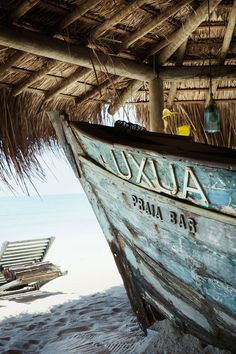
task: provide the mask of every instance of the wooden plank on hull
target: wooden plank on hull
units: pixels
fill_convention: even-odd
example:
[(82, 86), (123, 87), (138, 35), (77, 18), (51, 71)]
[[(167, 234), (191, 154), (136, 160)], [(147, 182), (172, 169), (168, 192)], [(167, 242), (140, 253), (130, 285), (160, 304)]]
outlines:
[(140, 297), (135, 284), (133, 281), (132, 275), (130, 269), (121, 249), (117, 237), (117, 230), (114, 225), (111, 225), (106, 212), (103, 207), (97, 195), (92, 186), (88, 182), (84, 176), (80, 176), (80, 181), (96, 216), (100, 223), (100, 225), (111, 250), (113, 256), (118, 269), (122, 277), (123, 282), (132, 308), (135, 314), (145, 333), (147, 328), (151, 324), (147, 315), (144, 308), (143, 303)]

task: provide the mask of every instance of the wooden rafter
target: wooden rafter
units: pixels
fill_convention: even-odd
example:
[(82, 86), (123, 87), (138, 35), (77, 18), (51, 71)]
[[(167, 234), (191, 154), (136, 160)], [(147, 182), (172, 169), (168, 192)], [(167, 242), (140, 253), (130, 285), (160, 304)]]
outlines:
[(174, 15), (183, 7), (193, 1), (191, 0), (183, 0), (173, 6), (171, 6), (163, 13), (159, 15), (152, 19), (149, 23), (138, 30), (129, 35), (128, 37), (123, 43), (120, 48), (120, 51), (127, 49), (128, 47), (151, 31), (157, 27), (162, 25), (167, 19)]
[(144, 83), (138, 80), (132, 80), (131, 84), (128, 85), (118, 96), (114, 103), (109, 106), (108, 113), (112, 115), (113, 115), (123, 106), (126, 101), (142, 87), (143, 84)]
[(88, 0), (86, 1), (85, 1), (79, 6), (66, 16), (65, 17), (57, 26), (54, 31), (56, 33), (57, 31), (57, 33), (64, 29), (76, 21), (81, 17), (88, 11), (90, 10), (98, 4), (102, 0)]
[[(178, 85), (178, 81), (176, 81), (172, 83), (170, 88), (166, 104), (167, 108), (171, 108), (175, 97), (176, 95)], [(176, 66), (178, 66), (182, 65), (184, 56), (186, 50), (187, 42), (189, 40), (185, 40), (179, 48), (177, 49), (176, 54), (177, 58), (176, 59)]]
[(133, 0), (130, 4), (123, 8), (112, 16), (111, 18), (105, 21), (100, 25), (98, 26), (92, 31), (91, 32), (89, 36), (89, 39), (95, 39), (102, 35), (103, 34), (112, 27), (114, 26), (132, 13), (147, 2), (146, 0)]
[[(226, 56), (230, 46), (234, 31), (236, 22), (236, 0), (234, 0), (234, 4), (233, 2), (232, 8), (229, 13), (228, 23), (226, 29), (224, 37), (223, 42), (219, 55), (218, 60), (219, 64), (223, 64), (225, 61)], [(214, 80), (212, 83), (212, 93), (214, 97), (215, 95), (219, 84), (219, 80)], [(209, 102), (210, 98), (210, 93), (209, 91), (206, 100), (206, 106)]]
[[(98, 4), (102, 0), (92, 0), (86, 2), (82, 4), (75, 10), (63, 19), (57, 26), (57, 32), (65, 28), (77, 20), (93, 7)], [(25, 89), (33, 83), (48, 73), (52, 68), (58, 64), (57, 60), (52, 61), (51, 59), (46, 66), (38, 71), (18, 85), (13, 89), (13, 95), (18, 95)], [(49, 99), (55, 96), (62, 90), (68, 86), (75, 81), (77, 77), (75, 73), (74, 75), (67, 79), (61, 84), (61, 88), (56, 85), (56, 87), (49, 91), (47, 95), (46, 94), (46, 99)], [(90, 71), (87, 69), (83, 69), (87, 72)], [(28, 3), (31, 1), (27, 0), (26, 2)], [(33, 3), (33, 1), (30, 2)], [(74, 77), (74, 81), (73, 80)]]
[[(180, 46), (189, 36), (200, 24), (207, 16), (208, 6), (208, 0), (205, 0), (187, 20), (178, 31), (175, 32), (165, 40), (168, 44), (159, 54), (157, 58), (158, 65), (163, 65)], [(212, 12), (220, 2), (222, 0), (210, 0), (210, 12)], [(155, 45), (149, 55), (154, 55), (157, 51)]]
[[(56, 30), (53, 32), (59, 32), (77, 20), (92, 8), (98, 4), (102, 0), (92, 0), (85, 2), (78, 6), (76, 10), (75, 10), (64, 18), (57, 26)], [(13, 91), (13, 95), (18, 95), (25, 89), (40, 78), (47, 74), (52, 68), (58, 64), (58, 60), (54, 60), (49, 62), (46, 66), (35, 73), (31, 76), (15, 87)], [(46, 94), (46, 99), (49, 99), (57, 95), (60, 91), (60, 87), (56, 86)], [(62, 90), (71, 84), (73, 79), (73, 76), (72, 76), (60, 85)], [(76, 82), (76, 73), (74, 77)], [(88, 73), (88, 71), (90, 70), (86, 69)]]
[(25, 89), (34, 83), (39, 80), (53, 68), (58, 64), (58, 62), (54, 60), (49, 60), (51, 61), (46, 62), (42, 68), (35, 72), (29, 77), (23, 80), (12, 89), (12, 92), (13, 96), (16, 96), (23, 92)]
[(78, 104), (79, 104), (95, 96), (99, 93), (101, 93), (102, 90), (107, 89), (110, 85), (114, 85), (119, 79), (120, 78), (111, 78), (113, 77), (106, 79), (104, 82), (95, 87), (81, 95), (77, 97), (76, 96), (75, 103)]
[[(231, 98), (224, 99), (222, 98), (218, 99), (214, 99), (218, 102), (231, 101), (236, 101), (236, 88), (234, 87), (221, 87), (217, 89), (221, 92), (230, 92), (235, 95), (235, 98), (229, 99)], [(46, 92), (46, 90), (38, 88), (32, 87), (27, 87), (26, 90), (27, 92), (36, 93), (41, 95), (44, 96)], [(70, 94), (62, 93), (58, 94), (64, 98), (69, 100), (73, 99), (74, 101), (78, 96)], [(178, 90), (178, 91), (182, 93), (186, 93), (195, 91), (199, 91), (199, 88), (188, 88), (184, 89), (182, 88)], [(149, 101), (127, 101), (127, 104), (132, 104), (136, 105), (141, 104), (149, 104)], [(196, 103), (200, 102), (204, 102), (204, 99), (200, 100), (199, 99), (191, 100), (185, 99), (187, 100), (176, 101), (175, 104), (177, 104), (180, 102), (192, 102)], [(0, 82), (0, 88), (8, 87), (9, 88), (13, 88), (12, 84)], [(101, 99), (94, 97), (96, 98), (90, 98), (90, 100), (106, 103), (108, 103), (107, 102)], [(209, 88), (201, 88), (201, 92), (207, 92)], [(168, 94), (168, 90), (164, 90), (165, 93)], [(140, 92), (144, 92), (141, 89)], [(110, 90), (109, 86), (107, 89)]]
[(17, 21), (17, 20), (23, 16), (32, 8), (38, 3), (39, 3), (40, 0), (23, 0), (25, 1), (21, 1), (20, 3), (13, 11), (10, 15), (10, 21), (13, 22)]
[(59, 94), (65, 89), (67, 88), (78, 80), (78, 79), (87, 74), (90, 72), (90, 69), (84, 68), (79, 67), (76, 71), (67, 78), (65, 79), (59, 84), (55, 86), (50, 90), (46, 92), (45, 97), (46, 100), (52, 99), (53, 98)]
[(1, 77), (4, 76), (5, 72), (13, 65), (25, 55), (25, 53), (21, 51), (17, 51), (8, 57), (6, 61), (0, 64), (0, 75)]

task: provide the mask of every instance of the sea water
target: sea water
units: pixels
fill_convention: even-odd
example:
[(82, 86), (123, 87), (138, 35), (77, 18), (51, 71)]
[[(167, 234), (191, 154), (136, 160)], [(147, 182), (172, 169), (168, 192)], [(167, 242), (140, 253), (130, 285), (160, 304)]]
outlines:
[(13, 241), (31, 239), (54, 236), (55, 240), (48, 253), (45, 260), (51, 261), (60, 266), (62, 270), (68, 270), (68, 275), (59, 278), (47, 284), (43, 289), (50, 291), (74, 292), (81, 295), (103, 290), (115, 285), (121, 284), (121, 279), (115, 266), (115, 264), (108, 245), (104, 237), (89, 203), (84, 193), (69, 194), (34, 196), (13, 196), (0, 198), (0, 245), (5, 241)]

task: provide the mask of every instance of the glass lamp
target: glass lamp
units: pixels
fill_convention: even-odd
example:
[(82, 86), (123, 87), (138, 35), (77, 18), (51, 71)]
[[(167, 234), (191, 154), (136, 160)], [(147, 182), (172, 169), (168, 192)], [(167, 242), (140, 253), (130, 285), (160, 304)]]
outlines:
[(204, 130), (209, 133), (215, 133), (220, 132), (220, 113), (218, 108), (211, 94), (211, 97), (208, 106), (205, 108), (204, 113)]

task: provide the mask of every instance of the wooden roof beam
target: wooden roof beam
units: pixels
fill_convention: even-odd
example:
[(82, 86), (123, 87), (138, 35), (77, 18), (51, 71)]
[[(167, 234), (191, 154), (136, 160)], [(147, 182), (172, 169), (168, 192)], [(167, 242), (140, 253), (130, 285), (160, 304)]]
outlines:
[(21, 1), (19, 5), (11, 12), (10, 17), (10, 21), (13, 22), (17, 21), (18, 19), (22, 17), (32, 8), (38, 3), (39, 3), (40, 0), (23, 0), (25, 1)]
[[(210, 67), (208, 66), (163, 66), (158, 69), (158, 73), (161, 79), (165, 81), (170, 81), (170, 82), (174, 81), (191, 80), (196, 80), (209, 79), (209, 73)], [(231, 79), (236, 77), (236, 65), (213, 65), (212, 68), (212, 79)]]
[(74, 44), (68, 44), (61, 40), (53, 38), (49, 38), (48, 36), (42, 34), (29, 31), (24, 29), (16, 28), (9, 26), (0, 26), (0, 45), (24, 51), (39, 56), (41, 56), (89, 68), (119, 76), (148, 81), (154, 78), (156, 75), (151, 66), (145, 64), (141, 64), (128, 59), (123, 59), (116, 57), (112, 57), (91, 49), (83, 47), (80, 47)]
[[(222, 46), (219, 55), (219, 64), (223, 64), (230, 46), (231, 41), (234, 33), (234, 30), (236, 22), (236, 0), (234, 0), (234, 2), (230, 11), (229, 15), (228, 22), (225, 33)], [(215, 95), (219, 84), (219, 80), (214, 80), (212, 83), (212, 91), (214, 97)], [(210, 92), (209, 90), (206, 100), (206, 105), (209, 103), (210, 99)]]
[[(167, 108), (171, 108), (173, 104), (174, 98), (175, 98), (178, 86), (178, 81), (176, 81), (171, 84), (168, 96), (166, 103)], [(176, 55), (177, 55), (176, 62), (176, 66), (178, 66), (182, 65), (184, 56), (186, 49), (188, 40), (186, 39), (178, 49), (177, 48)]]
[[(186, 80), (196, 80), (209, 79), (209, 66), (162, 66), (164, 67), (159, 67), (158, 72), (160, 78), (164, 81), (176, 82)], [(118, 109), (125, 105), (131, 95), (134, 96), (136, 92), (140, 89), (143, 83), (138, 80), (132, 80), (130, 84), (124, 89), (113, 103), (109, 106), (108, 112), (113, 115), (118, 111)], [(226, 66), (222, 65), (212, 66), (212, 77), (216, 79), (222, 79), (224, 78), (229, 79), (236, 78), (236, 74), (235, 65), (228, 65)]]
[(57, 33), (64, 29), (76, 21), (81, 17), (87, 12), (97, 5), (97, 4), (101, 2), (101, 0), (88, 0), (86, 1), (85, 1), (74, 10), (65, 17), (56, 27), (54, 32)]
[(97, 38), (103, 34), (108, 30), (124, 19), (126, 17), (143, 5), (148, 1), (146, 0), (133, 0), (130, 4), (123, 8), (112, 16), (112, 17), (104, 22), (93, 30), (91, 32), (88, 38), (92, 40)]
[[(157, 60), (158, 65), (163, 65), (180, 46), (198, 26), (204, 21), (207, 16), (208, 12), (208, 0), (205, 0), (193, 13), (182, 26), (178, 31), (176, 31), (170, 36), (164, 42), (168, 44), (158, 55)], [(222, 0), (210, 0), (210, 13), (214, 10), (221, 1)], [(148, 55), (152, 55), (160, 50), (158, 46), (154, 46)]]
[(192, 0), (181, 0), (181, 1), (173, 6), (170, 6), (164, 13), (160, 14), (154, 18), (145, 26), (144, 26), (140, 29), (130, 34), (128, 38), (124, 41), (120, 48), (120, 51), (127, 49), (128, 47), (154, 29), (159, 26), (169, 18), (174, 15), (182, 8), (188, 4), (192, 2)]
[[(175, 105), (182, 104), (186, 104), (184, 103), (191, 104), (195, 104), (204, 103), (204, 99), (189, 100), (185, 99), (187, 100), (179, 100), (174, 102)], [(149, 101), (130, 101), (126, 103), (130, 105), (145, 105), (143, 104), (149, 105)], [(217, 99), (214, 101), (221, 102), (234, 102), (236, 101), (236, 97), (234, 98), (230, 98), (222, 99), (224, 98)]]
[(76, 71), (67, 78), (62, 81), (59, 85), (55, 85), (52, 89), (48, 90), (45, 94), (45, 98), (47, 102), (49, 100), (60, 94), (63, 90), (67, 88), (74, 83), (83, 76), (89, 73), (90, 71), (90, 69), (84, 68), (79, 67)]

